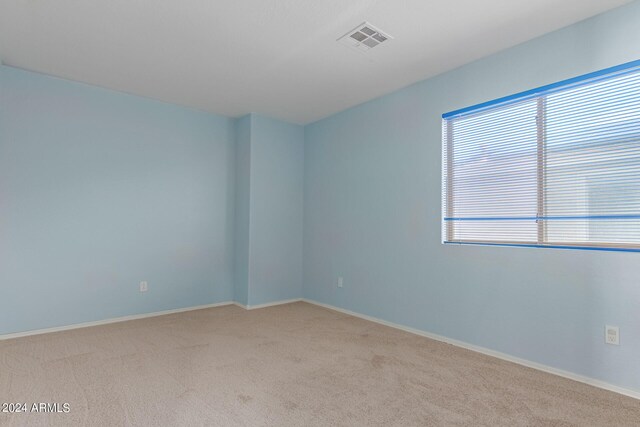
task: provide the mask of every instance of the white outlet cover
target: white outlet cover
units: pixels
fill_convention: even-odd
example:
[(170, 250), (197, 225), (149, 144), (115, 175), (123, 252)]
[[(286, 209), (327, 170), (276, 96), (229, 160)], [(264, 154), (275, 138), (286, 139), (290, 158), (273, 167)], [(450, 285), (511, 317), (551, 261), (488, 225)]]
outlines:
[(146, 292), (148, 289), (148, 283), (145, 281), (141, 281), (139, 286), (140, 288), (140, 292)]
[(619, 327), (615, 326), (611, 326), (607, 325), (605, 328), (605, 343), (614, 345), (618, 345), (621, 343), (619, 342), (620, 336), (619, 331)]
[(343, 287), (344, 282), (343, 277), (338, 277), (337, 284), (338, 287), (341, 288)]

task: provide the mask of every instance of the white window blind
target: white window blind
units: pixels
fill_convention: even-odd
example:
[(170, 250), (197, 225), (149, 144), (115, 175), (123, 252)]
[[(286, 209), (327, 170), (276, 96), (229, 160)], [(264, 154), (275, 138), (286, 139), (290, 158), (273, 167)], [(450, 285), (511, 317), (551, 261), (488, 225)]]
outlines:
[(631, 63), (443, 115), (443, 240), (448, 243), (494, 244), (620, 250), (640, 250), (640, 61)]

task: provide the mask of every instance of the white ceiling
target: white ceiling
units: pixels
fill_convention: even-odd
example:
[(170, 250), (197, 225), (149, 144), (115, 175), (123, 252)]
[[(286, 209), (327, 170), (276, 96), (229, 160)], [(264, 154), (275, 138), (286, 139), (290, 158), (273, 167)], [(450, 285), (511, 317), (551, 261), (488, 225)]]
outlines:
[[(623, 4), (628, 0), (213, 0), (0, 0), (0, 58), (4, 64), (235, 117), (254, 112), (296, 123), (305, 124), (352, 106)], [(364, 21), (368, 21), (393, 36), (393, 40), (363, 54), (335, 40)]]

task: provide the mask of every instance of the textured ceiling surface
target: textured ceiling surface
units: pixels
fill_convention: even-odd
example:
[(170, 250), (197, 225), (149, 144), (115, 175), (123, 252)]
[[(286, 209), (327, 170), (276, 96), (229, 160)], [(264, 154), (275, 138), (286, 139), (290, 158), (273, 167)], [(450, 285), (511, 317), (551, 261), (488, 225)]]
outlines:
[[(347, 0), (135, 0), (1, 0), (0, 5), (0, 58), (5, 64), (233, 117), (253, 112), (296, 123), (306, 124), (344, 109), (629, 2), (625, 0)], [(335, 41), (366, 20), (395, 38), (365, 53)]]

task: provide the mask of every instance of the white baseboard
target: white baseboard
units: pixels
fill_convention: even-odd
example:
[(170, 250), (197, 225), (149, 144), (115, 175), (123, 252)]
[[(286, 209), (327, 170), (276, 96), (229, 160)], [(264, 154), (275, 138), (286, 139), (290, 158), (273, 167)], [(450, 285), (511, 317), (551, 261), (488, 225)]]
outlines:
[(224, 302), (188, 307), (134, 315), (125, 316), (95, 321), (41, 329), (0, 335), (0, 340), (4, 340), (42, 334), (64, 331), (121, 322), (146, 318), (197, 310), (209, 308), (230, 305), (234, 303), (229, 301), (228, 302)]
[(473, 351), (531, 368), (583, 383), (640, 400), (640, 391), (623, 388), (606, 382), (552, 367), (461, 341), (413, 328), (391, 322), (338, 307), (303, 298), (276, 301), (268, 303), (255, 305), (244, 305), (234, 301), (223, 302), (161, 311), (113, 318), (103, 320), (69, 325), (0, 335), (0, 341), (10, 339), (96, 326), (190, 311), (230, 305), (236, 305), (247, 310), (252, 310), (302, 301), (315, 305), (404, 331)]
[(267, 303), (254, 305), (245, 305), (235, 301), (232, 303), (238, 306), (247, 310), (251, 310), (264, 308), (274, 306), (292, 303), (303, 301), (304, 300), (300, 298), (295, 299), (281, 300)]
[(500, 352), (428, 332), (405, 326), (345, 309), (304, 298), (302, 301), (315, 305), (387, 326), (459, 347), (531, 368), (586, 384), (637, 399), (640, 399), (640, 391), (620, 387), (606, 382), (534, 362)]
[(217, 303), (188, 307), (141, 314), (118, 317), (101, 320), (41, 329), (5, 334), (0, 334), (0, 341), (10, 339), (30, 336), (76, 329), (127, 321), (147, 318), (190, 311), (229, 305), (236, 305), (247, 310), (258, 309), (301, 301), (301, 299), (289, 299), (262, 304), (246, 306), (234, 301), (228, 301)]

